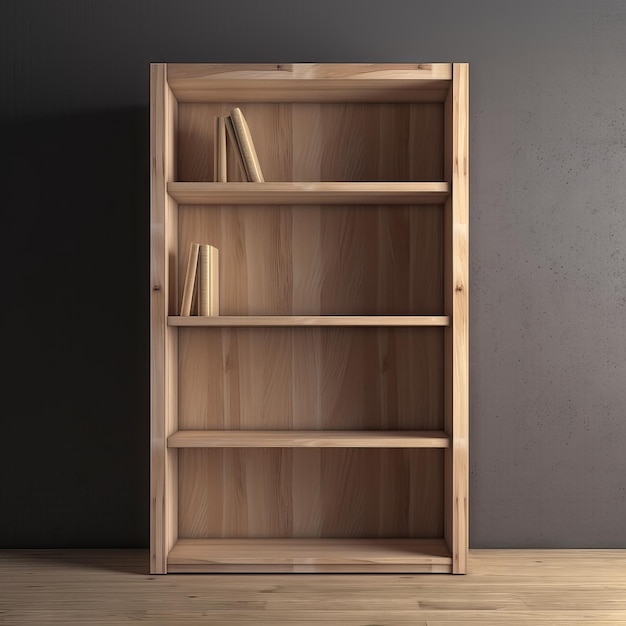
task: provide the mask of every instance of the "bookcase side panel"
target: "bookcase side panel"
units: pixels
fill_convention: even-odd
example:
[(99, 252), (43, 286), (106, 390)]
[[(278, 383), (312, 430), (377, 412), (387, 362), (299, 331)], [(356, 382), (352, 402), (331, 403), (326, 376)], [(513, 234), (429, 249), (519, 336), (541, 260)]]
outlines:
[(452, 572), (461, 574), (465, 573), (468, 547), (468, 492), (469, 472), (468, 445), (469, 423), (469, 364), (468, 355), (469, 321), (469, 150), (468, 110), (469, 96), (467, 64), (453, 64), (453, 82), (445, 104), (446, 118), (446, 179), (451, 183), (452, 194), (445, 206), (444, 244), (445, 312), (451, 318), (451, 325), (444, 330), (445, 373), (444, 378), (445, 430), (450, 436), (452, 445), (445, 452), (445, 538), (452, 555)]
[(150, 573), (167, 573), (167, 554), (178, 538), (177, 467), (177, 450), (167, 449), (167, 437), (177, 430), (177, 405), (178, 371), (177, 366), (178, 336), (177, 329), (167, 327), (167, 315), (176, 305), (177, 243), (177, 205), (167, 194), (166, 183), (175, 179), (175, 168), (177, 103), (167, 84), (167, 66), (163, 64), (152, 64), (151, 69), (151, 265), (150, 273), (151, 305), (151, 446)]

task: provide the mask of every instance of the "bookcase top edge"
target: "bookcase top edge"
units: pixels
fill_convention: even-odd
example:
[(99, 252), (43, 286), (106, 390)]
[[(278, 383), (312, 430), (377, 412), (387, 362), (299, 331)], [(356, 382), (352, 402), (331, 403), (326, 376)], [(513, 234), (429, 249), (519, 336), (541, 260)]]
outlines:
[(309, 63), (281, 64), (166, 64), (165, 69), (168, 85), (179, 102), (241, 101), (370, 101), (443, 102), (453, 79), (453, 64), (348, 64), (336, 63), (315, 64)]
[(168, 63), (166, 67), (170, 84), (183, 81), (266, 80), (297, 80), (360, 81), (407, 80), (411, 81), (428, 80), (452, 80), (452, 63), (390, 63), (373, 64), (369, 63), (306, 63), (276, 64), (252, 64)]
[(165, 64), (170, 68), (181, 69), (188, 68), (211, 69), (215, 71), (243, 70), (278, 71), (286, 72), (295, 71), (309, 71), (315, 69), (342, 71), (346, 70), (381, 71), (388, 69), (415, 71), (443, 71), (450, 70), (454, 62), (438, 63), (424, 63), (418, 62), (414, 63), (400, 62), (385, 63), (337, 62), (315, 63), (217, 63), (192, 62), (188, 63), (170, 62), (151, 62), (151, 65)]

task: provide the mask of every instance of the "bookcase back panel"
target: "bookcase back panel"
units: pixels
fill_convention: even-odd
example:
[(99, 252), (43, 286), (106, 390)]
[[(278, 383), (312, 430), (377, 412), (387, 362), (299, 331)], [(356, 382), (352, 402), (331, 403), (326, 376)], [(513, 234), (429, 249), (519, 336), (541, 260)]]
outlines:
[(293, 430), (443, 430), (443, 329), (430, 327), (410, 328), (405, 327), (371, 328), (366, 327), (278, 328), (181, 328), (179, 340), (179, 429)]
[[(265, 181), (443, 181), (443, 103), (225, 103), (180, 103), (178, 117), (178, 180), (186, 182), (214, 180), (213, 159), (214, 150), (213, 123), (215, 116), (225, 116), (235, 107), (240, 107), (248, 123)], [(228, 181), (245, 181), (233, 150), (229, 150), (228, 167)]]
[(190, 242), (211, 244), (219, 249), (220, 279), (220, 315), (441, 315), (443, 310), (443, 211), (441, 205), (390, 206), (180, 206), (179, 212), (178, 303), (181, 299)]
[(350, 537), (441, 537), (443, 533), (443, 454), (441, 450), (319, 449), (190, 449), (179, 451), (179, 538)]

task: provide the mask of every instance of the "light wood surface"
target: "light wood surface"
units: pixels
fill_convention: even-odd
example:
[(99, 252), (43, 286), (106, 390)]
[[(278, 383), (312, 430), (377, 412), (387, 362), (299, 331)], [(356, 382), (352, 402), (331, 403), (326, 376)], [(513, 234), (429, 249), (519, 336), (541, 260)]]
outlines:
[(314, 326), (419, 326), (446, 326), (450, 323), (448, 316), (348, 316), (293, 316), (285, 315), (283, 316), (221, 316), (213, 318), (169, 316), (168, 321), (169, 326), (184, 326), (188, 327), (199, 326), (231, 327)]
[(330, 572), (334, 573), (397, 572), (450, 573), (451, 558), (443, 539), (422, 540), (400, 539), (244, 539), (180, 539), (168, 555), (168, 571), (175, 572), (179, 567), (181, 571), (208, 572), (216, 571), (243, 572), (265, 571), (270, 572)]
[(216, 117), (227, 115), (228, 108), (216, 105), (209, 111), (201, 107), (188, 106), (178, 103), (176, 124), (177, 130), (177, 176), (168, 182), (174, 182), (187, 179), (180, 177), (185, 173), (192, 176), (191, 180), (213, 181), (216, 167), (215, 158), (219, 152), (214, 132), (214, 121)]
[[(359, 206), (343, 205), (330, 207), (275, 205), (251, 206), (195, 206), (179, 205), (179, 249), (187, 250), (191, 241), (203, 241), (220, 249), (220, 314), (224, 316), (250, 315), (254, 316), (385, 315), (441, 316), (443, 312), (443, 211), (441, 206)], [(178, 265), (181, 284), (186, 268), (184, 257)]]
[(445, 492), (446, 512), (445, 537), (453, 552), (453, 573), (464, 573), (466, 568), (465, 558), (468, 544), (468, 494), (469, 472), (468, 448), (469, 425), (469, 268), (469, 193), (468, 64), (453, 64), (453, 84), (446, 103), (445, 146), (446, 179), (451, 182), (452, 194), (445, 207), (444, 238), (445, 312), (451, 319), (451, 323), (444, 331), (445, 351), (445, 374), (444, 378), (445, 410), (445, 431), (451, 435), (452, 445), (445, 453)]
[(103, 624), (117, 626), (136, 624), (202, 626), (216, 623), (231, 626), (269, 625), (318, 626), (325, 624), (404, 626), (619, 626), (626, 624), (626, 550), (469, 550), (466, 576), (447, 576), (423, 574), (331, 574), (193, 575), (149, 576), (149, 550), (0, 550), (0, 624), (36, 626)]
[(320, 447), (391, 448), (446, 448), (449, 444), (449, 437), (442, 431), (251, 431), (181, 430), (168, 437), (168, 446), (180, 448), (213, 448), (230, 447), (239, 448), (252, 447), (256, 448), (275, 447), (283, 448), (296, 447)]
[(451, 64), (310, 64), (301, 63), (297, 64), (260, 64), (250, 65), (222, 64), (169, 64), (171, 88), (180, 102), (238, 101), (243, 102), (334, 102), (357, 101), (374, 102), (379, 101), (440, 102), (444, 100), (451, 76)]
[(382, 182), (269, 182), (261, 184), (254, 184), (238, 182), (221, 183), (201, 182), (173, 182), (168, 184), (168, 191), (177, 202), (188, 204), (271, 204), (275, 203), (296, 204), (424, 204), (443, 203), (449, 194), (449, 184), (444, 182), (400, 182), (396, 183)]
[(179, 450), (179, 538), (243, 538), (441, 538), (443, 534), (443, 449), (279, 448), (190, 448)]
[(165, 64), (152, 64), (151, 69), (151, 107), (150, 111), (151, 145), (151, 248), (150, 275), (151, 305), (150, 309), (151, 339), (150, 362), (151, 390), (151, 406), (150, 487), (151, 493), (150, 518), (151, 572), (165, 574), (167, 553), (178, 537), (177, 504), (178, 467), (177, 450), (167, 448), (167, 437), (177, 430), (178, 333), (167, 325), (167, 313), (177, 309), (177, 283), (178, 270), (177, 249), (178, 226), (176, 202), (167, 194), (166, 184), (176, 178), (177, 104), (167, 84), (167, 70)]
[[(240, 105), (253, 135), (258, 156), (266, 183), (338, 182), (383, 183), (421, 182), (441, 183), (445, 180), (443, 169), (443, 104), (352, 102), (326, 104), (313, 101), (305, 103), (273, 103), (261, 101)], [(179, 132), (181, 144), (178, 160), (178, 182), (213, 182), (213, 170), (208, 168), (207, 146), (213, 146), (209, 120), (224, 113), (236, 103), (179, 103)], [(239, 172), (240, 166), (236, 161), (238, 150), (229, 150), (228, 172)], [(242, 187), (250, 194), (272, 188), (248, 184)], [(448, 188), (440, 185), (432, 190), (441, 196), (441, 191)], [(324, 187), (303, 187), (305, 191), (323, 190)], [(246, 177), (234, 178), (229, 176), (229, 181), (246, 181)], [(224, 187), (207, 187), (218, 191)], [(290, 187), (277, 187), (285, 192)], [(175, 185), (169, 188), (174, 191), (179, 188)]]
[(443, 430), (443, 329), (434, 327), (386, 327), (374, 328), (295, 327), (285, 328), (180, 328), (179, 429), (292, 430)]
[[(165, 458), (156, 469), (165, 468), (164, 521), (152, 516), (153, 572), (166, 572), (166, 554), (171, 567), (199, 571), (217, 548), (225, 553), (211, 568), (242, 571), (227, 546), (245, 553), (244, 540), (303, 540), (324, 550), (324, 541), (335, 538), (363, 539), (375, 566), (387, 572), (394, 549), (383, 541), (436, 539), (446, 550), (446, 563), (434, 563), (424, 556), (403, 563), (403, 571), (464, 572), (467, 528), (467, 66), (444, 64), (155, 65), (164, 89), (152, 93), (159, 111), (153, 135), (161, 155), (152, 153), (159, 208), (153, 221), (152, 245), (159, 249), (163, 294), (159, 302), (165, 307), (152, 331), (166, 337), (154, 367), (165, 374), (153, 378), (159, 425), (152, 443)], [(186, 268), (183, 254), (195, 240), (220, 249), (220, 319), (177, 317)], [(212, 121), (239, 107), (247, 120), (266, 183), (246, 183), (231, 141), (227, 143), (226, 164), (230, 182), (218, 182), (218, 133)], [(279, 564), (266, 560), (272, 551), (262, 547), (251, 568), (310, 566), (337, 572), (359, 565), (343, 551), (348, 563), (306, 563), (306, 554), (296, 548)], [(193, 563), (185, 539), (200, 540), (201, 564)], [(400, 433), (407, 431), (437, 432), (411, 441)]]

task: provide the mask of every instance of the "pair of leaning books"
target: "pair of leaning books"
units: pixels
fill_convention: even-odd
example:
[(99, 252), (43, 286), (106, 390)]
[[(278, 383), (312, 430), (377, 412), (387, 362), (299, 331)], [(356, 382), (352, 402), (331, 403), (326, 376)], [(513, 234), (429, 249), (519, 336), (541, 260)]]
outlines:
[(215, 118), (214, 135), (214, 181), (219, 182), (227, 182), (228, 178), (227, 165), (227, 138), (232, 143), (236, 157), (248, 182), (265, 182), (261, 169), (248, 124), (240, 108), (236, 107), (230, 111), (229, 116), (219, 116)]
[(219, 316), (219, 252), (217, 248), (208, 244), (200, 244), (192, 242), (190, 247), (181, 304), (180, 316), (190, 316), (196, 311), (198, 316)]

